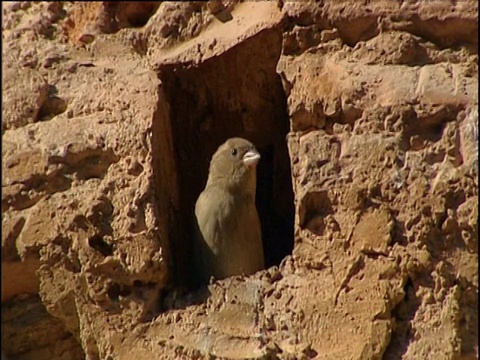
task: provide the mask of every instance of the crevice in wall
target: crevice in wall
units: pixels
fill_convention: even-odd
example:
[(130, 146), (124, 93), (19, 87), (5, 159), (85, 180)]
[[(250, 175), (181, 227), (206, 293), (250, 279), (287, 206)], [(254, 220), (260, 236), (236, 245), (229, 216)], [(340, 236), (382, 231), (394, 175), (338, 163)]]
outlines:
[[(261, 222), (266, 266), (278, 265), (293, 250), (293, 227), (294, 209), (289, 157), (285, 138), (289, 130), (289, 121), (285, 94), (276, 67), (281, 51), (282, 35), (278, 29), (267, 29), (218, 56), (210, 58), (199, 64), (179, 63), (159, 66), (159, 75), (169, 108), (169, 115), (178, 186), (178, 211), (174, 216), (175, 227), (181, 232), (176, 240), (173, 271), (178, 274), (177, 279), (188, 277), (191, 252), (192, 230), (195, 203), (206, 182), (211, 157), (218, 147), (230, 137), (244, 137), (255, 144), (262, 157), (257, 170), (257, 193), (256, 202)], [(163, 165), (159, 163), (154, 167)]]
[(409, 277), (405, 283), (404, 288), (404, 299), (398, 303), (392, 311), (393, 323), (393, 328), (390, 342), (385, 351), (382, 358), (383, 360), (396, 359), (400, 359), (407, 351), (410, 343), (414, 337), (414, 329), (412, 329), (412, 323), (416, 313), (421, 303), (421, 299), (416, 294), (416, 286), (412, 279)]

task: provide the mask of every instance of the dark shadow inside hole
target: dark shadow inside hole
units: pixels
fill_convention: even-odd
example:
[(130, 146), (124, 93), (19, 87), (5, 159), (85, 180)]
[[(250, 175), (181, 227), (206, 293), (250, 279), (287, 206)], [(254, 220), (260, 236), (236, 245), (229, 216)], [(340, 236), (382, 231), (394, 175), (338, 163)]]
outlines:
[(404, 293), (404, 299), (397, 304), (392, 311), (392, 316), (395, 320), (390, 342), (385, 351), (383, 357), (386, 360), (401, 359), (403, 354), (408, 350), (408, 346), (415, 334), (412, 331), (412, 322), (419, 307), (421, 302), (416, 293), (416, 287), (411, 277), (408, 277), (403, 287)]
[(126, 3), (125, 14), (129, 24), (133, 27), (140, 27), (144, 26), (155, 13), (160, 5), (160, 2), (154, 1), (149, 2), (142, 2)]
[(261, 219), (266, 266), (278, 265), (293, 250), (293, 221), (294, 217), (293, 196), (289, 157), (285, 138), (289, 128), (286, 98), (280, 78), (276, 71), (277, 62), (281, 53), (282, 35), (278, 28), (262, 32), (217, 57), (208, 59), (200, 64), (166, 64), (159, 67), (159, 74), (168, 107), (167, 127), (171, 127), (173, 150), (177, 175), (178, 199), (178, 209), (173, 210), (172, 217), (176, 234), (175, 241), (171, 241), (174, 265), (172, 270), (175, 284), (187, 282), (192, 273), (192, 242), (195, 203), (206, 183), (210, 159), (219, 146), (231, 137), (242, 137), (251, 141), (262, 155), (257, 174), (257, 208)]
[(98, 235), (95, 235), (90, 238), (89, 238), (88, 242), (89, 246), (99, 252), (104, 256), (109, 256), (113, 254), (113, 249), (112, 245), (104, 241), (102, 236)]
[(58, 89), (54, 86), (50, 84), (48, 91), (48, 97), (44, 101), (40, 108), (35, 121), (46, 121), (51, 119), (57, 115), (61, 114), (67, 110), (67, 103), (65, 100), (58, 96)]
[(276, 209), (274, 198), (277, 194), (274, 193), (273, 185), (275, 180), (274, 167), (274, 147), (270, 145), (265, 148), (259, 148), (262, 158), (258, 166), (257, 175), (257, 183), (256, 204), (261, 223), (262, 231), (262, 239), (264, 248), (265, 266), (268, 267), (275, 265), (279, 265), (280, 261), (288, 254), (291, 254), (293, 247), (293, 211), (283, 214)]
[(131, 293), (131, 289), (129, 287), (125, 286), (121, 287), (119, 294), (120, 296), (125, 297), (129, 296)]
[(118, 284), (119, 283), (113, 283), (108, 287), (107, 292), (108, 297), (113, 301), (118, 301), (121, 295), (123, 297), (128, 297), (132, 293), (131, 289), (127, 286)]
[(119, 300), (118, 299), (120, 295), (120, 285), (116, 283), (113, 283), (107, 290), (107, 294), (109, 298), (113, 301)]
[[(312, 231), (310, 224), (314, 219), (319, 219), (323, 220), (327, 214), (331, 214), (333, 211), (331, 202), (328, 196), (328, 191), (313, 191), (306, 194), (302, 200), (299, 209), (299, 224), (302, 229), (308, 228)], [(316, 234), (322, 234), (318, 231), (314, 231)]]

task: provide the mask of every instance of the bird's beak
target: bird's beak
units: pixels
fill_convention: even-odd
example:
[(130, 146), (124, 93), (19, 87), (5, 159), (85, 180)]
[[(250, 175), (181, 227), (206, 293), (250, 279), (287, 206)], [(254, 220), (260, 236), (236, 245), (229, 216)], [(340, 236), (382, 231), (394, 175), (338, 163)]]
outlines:
[(255, 167), (260, 159), (261, 156), (260, 155), (257, 151), (253, 150), (251, 150), (244, 154), (243, 159), (243, 163), (247, 166), (251, 167)]

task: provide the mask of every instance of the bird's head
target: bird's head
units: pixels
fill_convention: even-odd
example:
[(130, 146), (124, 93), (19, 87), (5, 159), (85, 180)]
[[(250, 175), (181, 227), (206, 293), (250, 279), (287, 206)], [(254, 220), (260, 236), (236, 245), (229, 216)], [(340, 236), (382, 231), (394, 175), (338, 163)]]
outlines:
[(218, 185), (225, 186), (227, 190), (232, 191), (255, 195), (256, 185), (256, 165), (260, 159), (260, 155), (253, 144), (247, 140), (240, 138), (230, 138), (225, 143), (220, 146), (213, 156), (210, 165), (209, 176), (208, 183)]

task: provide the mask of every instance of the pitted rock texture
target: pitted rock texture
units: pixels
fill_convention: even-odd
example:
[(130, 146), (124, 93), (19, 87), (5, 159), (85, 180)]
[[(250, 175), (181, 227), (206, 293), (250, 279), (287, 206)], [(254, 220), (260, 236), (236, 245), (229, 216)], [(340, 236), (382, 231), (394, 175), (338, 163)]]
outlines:
[[(9, 2), (2, 5), (2, 355), (14, 359), (252, 359), (478, 359), (478, 4), (474, 1), (319, 1), (214, 1), (204, 2)], [(263, 154), (258, 170), (257, 205), (261, 219), (267, 268), (249, 277), (241, 275), (211, 283), (208, 288), (190, 289), (191, 225), (194, 204), (206, 181), (209, 159), (217, 147), (232, 135), (250, 139)]]

